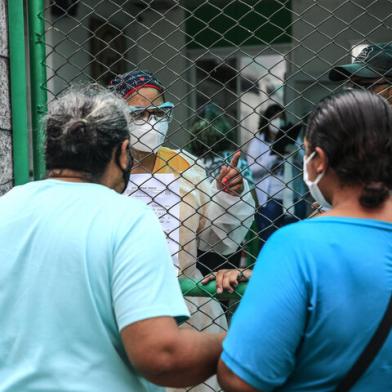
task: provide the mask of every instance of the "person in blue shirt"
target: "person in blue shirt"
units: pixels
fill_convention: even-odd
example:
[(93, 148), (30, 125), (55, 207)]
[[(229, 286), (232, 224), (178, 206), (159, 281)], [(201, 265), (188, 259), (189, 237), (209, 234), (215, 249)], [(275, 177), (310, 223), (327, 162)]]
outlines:
[[(304, 177), (312, 195), (321, 206), (331, 205), (332, 209), (318, 217), (286, 226), (273, 234), (259, 256), (248, 287), (231, 324), (218, 367), (218, 378), (224, 390), (229, 392), (272, 391), (333, 391), (356, 361), (374, 334), (386, 310), (392, 291), (392, 109), (384, 98), (365, 91), (351, 91), (326, 98), (316, 107), (309, 120), (305, 140)], [(351, 390), (358, 392), (386, 392), (392, 390), (392, 335), (390, 334), (374, 361)]]
[(177, 323), (187, 319), (189, 314), (180, 290), (164, 234), (157, 218), (150, 208), (138, 201), (120, 194), (127, 184), (132, 165), (129, 144), (129, 117), (126, 102), (106, 90), (91, 86), (77, 91), (71, 91), (50, 105), (46, 123), (46, 161), (49, 178), (16, 187), (0, 199), (0, 391), (8, 391), (70, 391), (92, 392), (103, 391), (128, 392), (159, 391), (164, 389), (157, 386), (184, 387), (200, 383), (215, 373), (221, 347), (222, 335), (202, 333), (177, 327)]

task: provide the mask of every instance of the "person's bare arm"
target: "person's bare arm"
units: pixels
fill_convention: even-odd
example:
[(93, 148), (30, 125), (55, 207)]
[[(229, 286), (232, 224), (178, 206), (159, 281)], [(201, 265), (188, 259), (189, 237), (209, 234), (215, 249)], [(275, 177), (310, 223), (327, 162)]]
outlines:
[(255, 389), (251, 386), (245, 382), (235, 374), (226, 366), (222, 360), (220, 360), (218, 366), (218, 380), (220, 385), (225, 392), (262, 392)]
[(133, 366), (148, 380), (156, 384), (169, 387), (185, 387), (199, 384), (216, 373), (218, 359), (221, 353), (222, 340), (225, 334), (211, 334), (198, 332), (187, 328), (179, 328), (172, 317), (157, 317), (137, 322), (126, 327), (120, 332), (129, 359)]

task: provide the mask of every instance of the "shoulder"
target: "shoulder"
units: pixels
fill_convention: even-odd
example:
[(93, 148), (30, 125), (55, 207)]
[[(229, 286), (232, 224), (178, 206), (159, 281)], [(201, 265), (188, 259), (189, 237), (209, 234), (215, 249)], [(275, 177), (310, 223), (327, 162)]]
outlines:
[(255, 275), (258, 280), (264, 281), (267, 272), (272, 275), (281, 276), (289, 276), (293, 277), (301, 276), (300, 281), (311, 282), (309, 271), (313, 269), (313, 265), (318, 259), (317, 255), (320, 255), (322, 243), (321, 238), (314, 235), (315, 228), (312, 222), (302, 221), (301, 222), (290, 224), (274, 232), (264, 245), (257, 259), (255, 270)]
[(101, 206), (107, 216), (108, 220), (112, 220), (127, 221), (127, 223), (135, 222), (144, 217), (153, 214), (151, 208), (143, 202), (135, 198), (120, 194), (108, 188), (103, 190), (99, 198)]
[(266, 149), (268, 148), (270, 144), (265, 140), (264, 134), (256, 133), (248, 143), (248, 150), (257, 150), (263, 148), (261, 149)]
[(259, 133), (253, 134), (255, 135), (251, 138), (250, 143), (256, 144), (262, 142), (264, 143), (265, 141), (265, 137), (263, 133), (257, 132)]
[(143, 202), (133, 197), (128, 197), (124, 195), (119, 195), (111, 200), (111, 208), (108, 208), (104, 217), (107, 224), (112, 223), (113, 239), (115, 243), (120, 244), (124, 242), (128, 244), (138, 245), (145, 244), (154, 244), (163, 234), (159, 220), (152, 208)]
[(199, 185), (202, 181), (207, 179), (206, 171), (202, 159), (196, 157), (185, 150), (175, 150), (163, 147), (158, 152), (159, 163), (155, 166), (157, 167), (156, 173), (170, 172), (175, 174), (187, 182), (194, 185)]
[(176, 150), (176, 154), (182, 159), (186, 161), (188, 164), (187, 168), (182, 172), (185, 178), (189, 180), (195, 181), (199, 181), (206, 178), (206, 174), (205, 165), (204, 159), (198, 158), (185, 150)]
[(119, 210), (128, 210), (134, 212), (146, 213), (147, 212), (151, 210), (151, 208), (143, 202), (133, 197), (132, 197), (117, 193), (117, 192), (113, 191), (111, 196), (109, 197), (112, 201), (114, 205), (113, 207)]
[(254, 148), (254, 147), (258, 142), (256, 134), (255, 136), (254, 136), (248, 141), (247, 146), (248, 149)]
[(188, 151), (183, 149), (181, 149), (176, 150), (172, 150), (178, 155), (184, 159), (190, 164), (194, 164), (197, 160), (201, 161), (201, 159), (199, 159)]
[(161, 166), (172, 169), (171, 170), (180, 174), (186, 171), (191, 170), (193, 167), (202, 165), (202, 160), (194, 156), (185, 150), (176, 150), (164, 147), (161, 147), (158, 152), (158, 157), (161, 161)]
[(307, 253), (308, 255), (316, 253), (321, 254), (339, 245), (345, 244), (346, 245), (353, 241), (355, 241), (365, 228), (369, 230), (369, 225), (365, 225), (348, 218), (339, 218), (324, 216), (309, 218), (303, 220), (283, 227), (278, 230), (271, 236), (267, 242), (269, 249), (282, 249), (277, 252), (284, 252), (295, 249), (297, 254), (302, 254)]
[(268, 242), (274, 246), (278, 245), (280, 246), (284, 245), (285, 249), (289, 248), (308, 249), (320, 246), (325, 242), (326, 233), (331, 233), (331, 222), (324, 221), (321, 219), (313, 218), (309, 218), (298, 222), (287, 225), (276, 231), (270, 238)]

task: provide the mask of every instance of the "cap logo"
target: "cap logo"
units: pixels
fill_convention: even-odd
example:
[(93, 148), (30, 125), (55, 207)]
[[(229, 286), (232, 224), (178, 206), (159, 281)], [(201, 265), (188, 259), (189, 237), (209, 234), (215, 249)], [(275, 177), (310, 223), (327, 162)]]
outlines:
[(366, 61), (369, 57), (369, 55), (373, 52), (374, 48), (371, 46), (367, 46), (369, 47), (364, 48), (357, 57), (354, 62), (355, 63), (362, 63), (366, 62)]

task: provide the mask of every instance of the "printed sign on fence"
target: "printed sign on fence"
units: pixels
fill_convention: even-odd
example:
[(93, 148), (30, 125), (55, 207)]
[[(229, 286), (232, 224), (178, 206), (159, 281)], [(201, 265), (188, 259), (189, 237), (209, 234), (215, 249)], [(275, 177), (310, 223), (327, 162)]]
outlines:
[(147, 204), (152, 208), (159, 219), (163, 230), (165, 232), (169, 247), (173, 260), (174, 265), (179, 268), (178, 256), (179, 248), (179, 230), (180, 222), (179, 218), (180, 210), (179, 206), (181, 199), (179, 192), (179, 182), (173, 174), (154, 174), (154, 177), (150, 174), (132, 174), (129, 182), (124, 194), (130, 196), (137, 198)]

